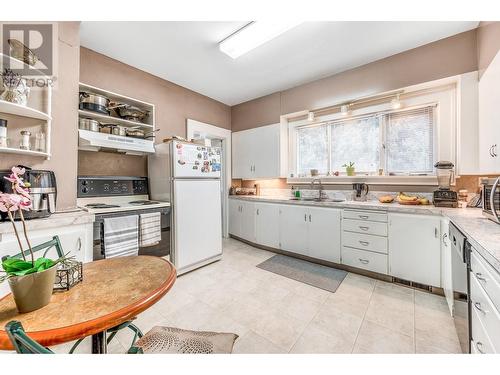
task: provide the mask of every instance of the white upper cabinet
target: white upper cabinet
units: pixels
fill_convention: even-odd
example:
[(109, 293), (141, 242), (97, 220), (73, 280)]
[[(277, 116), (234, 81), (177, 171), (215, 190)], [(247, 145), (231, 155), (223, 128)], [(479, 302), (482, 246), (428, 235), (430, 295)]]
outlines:
[(248, 130), (232, 133), (232, 177), (244, 179), (269, 178), (277, 178), (286, 176), (287, 144), (287, 135), (282, 125), (278, 124), (274, 124)]
[(498, 53), (482, 76), (479, 83), (479, 164), (481, 173), (494, 174), (500, 173), (500, 107), (499, 103), (500, 93), (500, 53)]
[(437, 216), (432, 216), (405, 214), (390, 213), (388, 230), (389, 234), (389, 274), (396, 277), (415, 282), (438, 287), (441, 287), (441, 218)]

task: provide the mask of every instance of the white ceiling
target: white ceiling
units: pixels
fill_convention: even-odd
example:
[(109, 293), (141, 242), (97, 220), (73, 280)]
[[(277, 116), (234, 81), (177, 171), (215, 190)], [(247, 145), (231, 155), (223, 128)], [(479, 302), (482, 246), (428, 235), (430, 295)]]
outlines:
[(477, 27), (478, 21), (450, 22), (306, 22), (235, 60), (219, 51), (217, 43), (247, 22), (81, 22), (81, 45), (229, 105), (233, 105), (334, 74)]

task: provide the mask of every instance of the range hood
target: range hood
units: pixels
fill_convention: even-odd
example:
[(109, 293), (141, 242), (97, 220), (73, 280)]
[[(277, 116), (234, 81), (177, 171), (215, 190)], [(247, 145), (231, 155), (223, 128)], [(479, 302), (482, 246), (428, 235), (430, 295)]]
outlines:
[(79, 149), (89, 151), (101, 151), (110, 150), (112, 151), (135, 155), (142, 155), (156, 152), (155, 151), (154, 146), (154, 142), (151, 140), (128, 137), (102, 133), (79, 129)]

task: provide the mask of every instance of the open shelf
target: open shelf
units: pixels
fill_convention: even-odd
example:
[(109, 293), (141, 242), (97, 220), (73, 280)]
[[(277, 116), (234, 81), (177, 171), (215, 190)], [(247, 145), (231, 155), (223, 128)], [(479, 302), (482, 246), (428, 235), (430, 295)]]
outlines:
[(50, 154), (49, 153), (31, 150), (26, 150), (15, 148), (4, 147), (0, 147), (0, 152), (14, 154), (19, 154), (33, 156), (43, 157), (48, 159), (50, 158)]
[(20, 116), (47, 121), (51, 120), (51, 116), (46, 113), (30, 107), (18, 104), (5, 101), (0, 99), (0, 113), (3, 113)]
[(110, 123), (125, 126), (127, 127), (142, 128), (147, 131), (148, 130), (153, 130), (154, 126), (149, 124), (128, 120), (116, 117), (103, 114), (96, 112), (84, 110), (78, 110), (79, 117), (82, 117), (94, 119), (100, 122), (106, 123)]

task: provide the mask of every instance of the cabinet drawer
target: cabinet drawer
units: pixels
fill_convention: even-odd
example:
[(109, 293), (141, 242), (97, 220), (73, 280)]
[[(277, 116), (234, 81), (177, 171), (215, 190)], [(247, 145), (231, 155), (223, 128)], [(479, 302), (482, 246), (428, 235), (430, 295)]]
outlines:
[(485, 328), (482, 324), (479, 317), (477, 311), (473, 309), (471, 315), (472, 336), (471, 341), (471, 352), (479, 354), (494, 354), (496, 353), (491, 343)]
[(343, 230), (352, 232), (369, 234), (383, 236), (387, 236), (387, 224), (383, 222), (374, 222), (364, 221), (362, 222), (358, 220), (348, 219), (343, 219)]
[(387, 222), (387, 214), (383, 212), (377, 211), (368, 211), (354, 210), (345, 209), (343, 212), (343, 219), (351, 219), (369, 221), (383, 222)]
[(472, 274), (470, 279), (471, 295), (471, 309), (476, 312), (478, 317), (486, 331), (487, 334), (495, 351), (500, 351), (500, 314), (489, 298), (484, 290), (479, 283), (478, 279), (474, 276)]
[(342, 264), (348, 265), (354, 267), (376, 272), (383, 274), (387, 274), (387, 255), (356, 249), (351, 248), (343, 246), (342, 249)]
[(388, 252), (387, 237), (384, 237), (366, 234), (356, 233), (343, 231), (342, 236), (342, 242), (343, 246), (353, 247), (359, 249), (372, 251), (387, 254)]
[(471, 255), (471, 272), (476, 278), (479, 283), (484, 289), (496, 308), (500, 311), (500, 275), (483, 259), (481, 255), (473, 251)]

